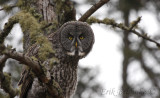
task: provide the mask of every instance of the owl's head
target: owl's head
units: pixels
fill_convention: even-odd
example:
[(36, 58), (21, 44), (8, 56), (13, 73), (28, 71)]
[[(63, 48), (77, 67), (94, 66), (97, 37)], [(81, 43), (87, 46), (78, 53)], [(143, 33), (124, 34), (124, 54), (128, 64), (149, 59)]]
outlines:
[(63, 25), (62, 26), (60, 32), (60, 41), (62, 46), (66, 52), (67, 55), (72, 56), (76, 56), (83, 57), (87, 55), (90, 51), (92, 48), (94, 41), (94, 35), (92, 30), (90, 26), (86, 23), (78, 21), (70, 21), (72, 22), (68, 22)]

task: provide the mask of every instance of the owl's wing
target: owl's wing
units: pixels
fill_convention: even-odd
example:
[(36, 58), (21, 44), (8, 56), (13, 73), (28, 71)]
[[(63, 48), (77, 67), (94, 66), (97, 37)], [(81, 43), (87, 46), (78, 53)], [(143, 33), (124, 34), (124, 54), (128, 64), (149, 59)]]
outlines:
[(21, 90), (20, 97), (18, 98), (26, 98), (27, 96), (28, 91), (31, 87), (33, 82), (33, 78), (30, 73), (30, 70), (32, 69), (24, 69), (24, 72), (23, 70), (21, 78), (18, 84), (19, 85), (21, 85)]
[[(28, 91), (32, 85), (33, 81), (33, 78), (31, 74), (31, 68), (29, 68), (26, 66), (24, 66), (23, 69), (21, 76), (21, 80), (20, 78), (18, 85), (21, 85), (21, 89), (20, 98), (26, 98)], [(35, 56), (36, 56), (38, 49), (38, 45), (37, 44), (33, 44), (27, 51), (28, 52), (24, 55), (30, 56), (28, 57)]]

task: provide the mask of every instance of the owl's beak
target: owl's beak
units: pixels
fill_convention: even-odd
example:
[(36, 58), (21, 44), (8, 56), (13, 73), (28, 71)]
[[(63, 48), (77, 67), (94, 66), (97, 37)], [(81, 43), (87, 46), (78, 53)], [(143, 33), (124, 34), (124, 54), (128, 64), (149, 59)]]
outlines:
[(76, 41), (75, 45), (77, 49), (77, 47), (78, 45)]

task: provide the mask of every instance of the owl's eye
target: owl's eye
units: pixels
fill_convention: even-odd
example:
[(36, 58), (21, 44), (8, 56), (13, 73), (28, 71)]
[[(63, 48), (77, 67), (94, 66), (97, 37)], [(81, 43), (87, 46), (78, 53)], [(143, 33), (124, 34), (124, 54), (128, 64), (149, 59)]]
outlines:
[(68, 37), (69, 40), (73, 40), (73, 37), (71, 36)]
[(78, 37), (82, 40), (85, 38), (82, 36)]

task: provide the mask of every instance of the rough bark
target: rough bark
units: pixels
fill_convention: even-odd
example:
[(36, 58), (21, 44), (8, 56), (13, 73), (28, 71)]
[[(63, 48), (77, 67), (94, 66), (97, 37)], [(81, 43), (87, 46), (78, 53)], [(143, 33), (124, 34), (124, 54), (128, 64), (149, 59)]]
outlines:
[(42, 15), (42, 19), (48, 23), (54, 21), (52, 20), (57, 20), (57, 13), (56, 15), (54, 6), (55, 5), (52, 0), (38, 0), (36, 5), (38, 13)]

